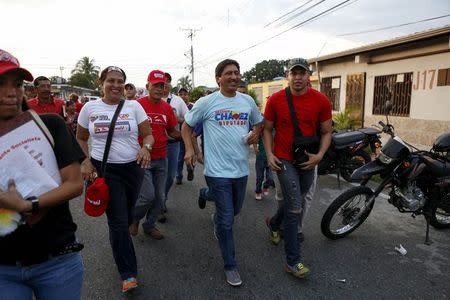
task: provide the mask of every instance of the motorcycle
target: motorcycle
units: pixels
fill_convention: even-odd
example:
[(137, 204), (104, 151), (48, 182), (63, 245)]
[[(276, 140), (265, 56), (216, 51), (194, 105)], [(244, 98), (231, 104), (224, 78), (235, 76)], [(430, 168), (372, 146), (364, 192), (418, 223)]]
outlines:
[(381, 148), (381, 144), (380, 137), (381, 131), (374, 128), (364, 128), (353, 131), (337, 133), (335, 130), (332, 135), (332, 143), (322, 159), (318, 165), (318, 175), (325, 175), (331, 173), (336, 173), (338, 177), (338, 181), (340, 184), (340, 175), (348, 182), (356, 182), (351, 177), (352, 172), (358, 168), (371, 161), (371, 155), (364, 150), (367, 146), (370, 146), (372, 153), (375, 153), (377, 148)]
[[(390, 124), (386, 113), (387, 125), (380, 121), (382, 132), (392, 135), (390, 140), (383, 146), (379, 155), (375, 160), (355, 170), (351, 176), (352, 180), (360, 181), (360, 185), (349, 189), (336, 198), (327, 209), (321, 221), (321, 230), (324, 235), (331, 239), (343, 238), (358, 228), (368, 217), (379, 194), (386, 188), (389, 192), (388, 202), (393, 205), (402, 213), (411, 213), (414, 218), (419, 215), (424, 215), (426, 222), (426, 232), (425, 243), (430, 245), (429, 232), (429, 225), (439, 229), (450, 228), (450, 133), (445, 133), (436, 139), (431, 150), (427, 151), (422, 151), (414, 147), (394, 134), (394, 127)], [(374, 175), (379, 175), (382, 181), (374, 191), (366, 185)], [(385, 108), (389, 112), (392, 107), (388, 100)]]

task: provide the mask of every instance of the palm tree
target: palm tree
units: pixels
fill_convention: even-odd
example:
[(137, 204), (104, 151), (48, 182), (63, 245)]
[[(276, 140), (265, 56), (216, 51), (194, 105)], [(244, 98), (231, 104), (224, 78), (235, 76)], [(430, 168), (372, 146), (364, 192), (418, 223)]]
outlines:
[(93, 89), (97, 88), (97, 83), (99, 76), (99, 67), (95, 65), (95, 61), (87, 57), (83, 57), (76, 63), (75, 68), (71, 72), (72, 75), (69, 80), (70, 84), (84, 87)]
[(190, 80), (188, 76), (185, 76), (180, 78), (179, 77), (177, 85), (178, 89), (182, 87), (183, 87), (190, 91), (192, 88), (191, 80)]

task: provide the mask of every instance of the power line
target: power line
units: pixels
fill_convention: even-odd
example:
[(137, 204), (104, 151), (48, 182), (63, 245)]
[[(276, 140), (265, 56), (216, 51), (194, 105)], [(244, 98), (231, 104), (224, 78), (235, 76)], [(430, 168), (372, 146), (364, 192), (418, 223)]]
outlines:
[(288, 15), (303, 7), (309, 3), (313, 1), (314, 0), (310, 0), (305, 3), (284, 14), (276, 19), (270, 22), (265, 25), (264, 24), (264, 29), (265, 28), (279, 20)]
[(429, 21), (443, 18), (448, 17), (450, 16), (450, 14), (446, 14), (448, 15), (444, 15), (436, 17), (424, 19), (417, 21), (411, 22), (395, 25), (384, 27), (379, 28), (371, 30), (367, 30), (363, 31), (348, 33), (338, 35), (336, 35), (340, 37), (345, 36), (355, 35), (364, 33), (368, 33), (385, 30), (388, 29), (397, 28), (409, 25), (425, 22)]
[(189, 32), (188, 37), (190, 38), (191, 44), (190, 51), (191, 67), (190, 71), (191, 75), (192, 86), (193, 88), (195, 87), (194, 80), (194, 61), (193, 42), (193, 38), (195, 34), (196, 31), (200, 31), (202, 29), (195, 29), (191, 28), (181, 29), (180, 27), (180, 30)]
[[(283, 31), (263, 40), (259, 42), (248, 47), (233, 53), (227, 56), (229, 57), (242, 53), (262, 44), (266, 42), (287, 32), (300, 27), (307, 23), (312, 21), (329, 12), (336, 9), (336, 8), (340, 7), (351, 0), (345, 0), (334, 6), (310, 18), (291, 27)], [(225, 56), (224, 58), (212, 60), (212, 61), (203, 65), (205, 66), (215, 61), (225, 59)]]
[(306, 12), (317, 6), (327, 0), (322, 0), (317, 3), (301, 11), (294, 15), (283, 21), (279, 24), (276, 26), (279, 27), (287, 23), (301, 15)]

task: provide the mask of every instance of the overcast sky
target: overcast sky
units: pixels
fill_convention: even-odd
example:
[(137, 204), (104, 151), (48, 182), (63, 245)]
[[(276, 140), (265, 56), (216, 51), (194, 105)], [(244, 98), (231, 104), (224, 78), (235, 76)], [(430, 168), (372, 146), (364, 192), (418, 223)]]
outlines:
[[(0, 0), (0, 26), (2, 34), (0, 48), (12, 52), (35, 76), (44, 75), (49, 76), (60, 75), (60, 67), (64, 68), (63, 77), (68, 78), (77, 61), (84, 56), (92, 58), (101, 69), (109, 65), (116, 65), (126, 70), (128, 81), (144, 87), (149, 70), (160, 69), (171, 73), (175, 81), (182, 76), (189, 74), (190, 59), (184, 55), (190, 50), (190, 41), (182, 28), (200, 29), (194, 37), (195, 85), (215, 86), (214, 68), (221, 59), (231, 57), (240, 62), (242, 74), (264, 59), (287, 59), (293, 57), (310, 58), (450, 24), (450, 17), (377, 32), (343, 36), (339, 35), (406, 23), (450, 14), (450, 0), (351, 0), (342, 5), (340, 9), (274, 38), (270, 38), (346, 0), (315, 0), (311, 1), (277, 0), (249, 0), (207, 1), (167, 0), (163, 1), (147, 0), (85, 0), (67, 1), (45, 0)], [(304, 7), (267, 26), (270, 22), (306, 3)], [(316, 4), (315, 7), (297, 16), (294, 15)]]

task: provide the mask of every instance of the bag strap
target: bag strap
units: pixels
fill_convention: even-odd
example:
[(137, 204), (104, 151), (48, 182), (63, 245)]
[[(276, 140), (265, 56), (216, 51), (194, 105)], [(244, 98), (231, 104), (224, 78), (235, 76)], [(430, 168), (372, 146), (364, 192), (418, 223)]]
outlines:
[(289, 87), (286, 87), (285, 90), (287, 98), (289, 108), (291, 116), (294, 126), (294, 136), (302, 136), (302, 133), (300, 128), (298, 122), (294, 106), (293, 104), (292, 95)]
[(99, 174), (99, 177), (104, 177), (106, 173), (106, 169), (107, 161), (111, 144), (114, 131), (117, 118), (124, 104), (125, 100), (121, 99), (116, 109), (112, 119), (110, 125), (106, 142), (101, 168), (101, 174)]
[(45, 124), (39, 116), (34, 110), (30, 109), (28, 111), (32, 116), (35, 121), (43, 132), (47, 138), (53, 149), (55, 147), (55, 143), (53, 137), (48, 129)]

